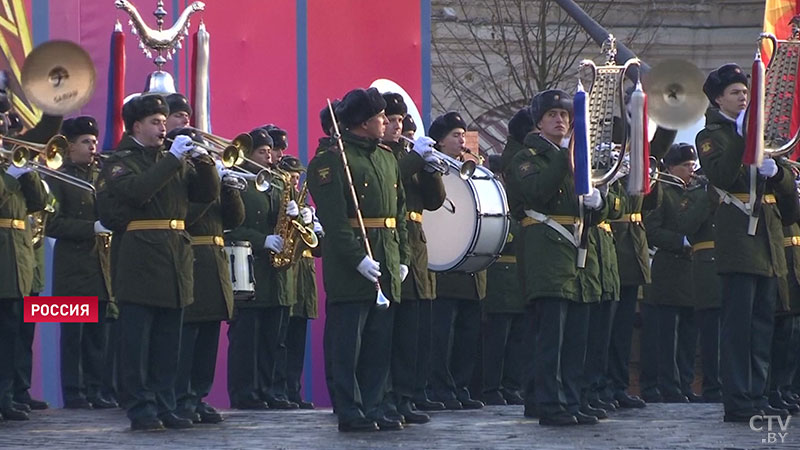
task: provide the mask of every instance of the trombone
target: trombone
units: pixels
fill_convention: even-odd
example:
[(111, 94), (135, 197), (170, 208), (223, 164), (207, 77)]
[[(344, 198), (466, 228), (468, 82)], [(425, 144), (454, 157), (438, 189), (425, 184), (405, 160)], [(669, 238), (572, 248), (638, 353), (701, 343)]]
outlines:
[(40, 174), (66, 183), (84, 190), (86, 190), (96, 194), (96, 189), (92, 183), (51, 168), (44, 164), (33, 161), (30, 161), (26, 164), (31, 168)]
[[(654, 186), (656, 182), (660, 182), (666, 184), (686, 189), (688, 186), (681, 178), (669, 173), (658, 170), (658, 161), (654, 156), (650, 156), (649, 163), (650, 187)], [(626, 154), (621, 164), (616, 176), (620, 178), (629, 174), (630, 170), (630, 164)], [(611, 157), (618, 157), (618, 153), (617, 153)]]
[[(476, 165), (475, 161), (469, 160), (463, 160), (463, 155), (468, 154), (475, 156), (469, 149), (465, 148), (461, 150), (459, 158), (462, 158), (461, 160), (452, 157), (434, 149), (432, 151), (433, 155), (439, 160), (426, 162), (426, 166), (432, 170), (446, 176), (449, 173), (451, 165), (459, 169), (459, 176), (462, 180), (466, 180), (472, 177), (476, 169)], [(409, 143), (414, 144), (413, 140), (401, 134), (400, 137)], [(481, 165), (484, 158), (480, 155), (476, 155)]]
[(3, 150), (2, 154), (9, 162), (17, 167), (24, 167), (30, 158), (28, 151), (36, 152), (45, 157), (47, 167), (54, 170), (60, 168), (63, 163), (63, 157), (69, 144), (68, 140), (62, 135), (54, 135), (47, 143), (43, 144), (26, 141), (16, 138), (4, 136), (0, 139), (4, 143), (8, 143), (12, 144), (11, 150)]

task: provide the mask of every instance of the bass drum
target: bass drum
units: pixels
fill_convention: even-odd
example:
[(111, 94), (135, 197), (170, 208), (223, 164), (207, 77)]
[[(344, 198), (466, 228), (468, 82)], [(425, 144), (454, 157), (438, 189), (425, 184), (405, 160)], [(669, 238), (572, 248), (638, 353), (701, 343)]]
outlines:
[(225, 253), (228, 257), (234, 300), (253, 300), (255, 297), (255, 284), (253, 264), (253, 257), (250, 242), (244, 241), (235, 241), (233, 242), (228, 242), (224, 248)]
[(427, 239), (428, 261), (428, 269), (437, 272), (457, 271), (464, 272), (475, 272), (483, 270), (496, 260), (505, 244), (510, 225), (508, 204), (504, 187), (487, 168), (478, 165), (471, 179), (463, 180), (459, 175), (459, 167), (448, 161), (451, 170), (442, 176), (447, 196), (443, 206), (435, 211), (428, 211), (424, 213), (422, 226)]

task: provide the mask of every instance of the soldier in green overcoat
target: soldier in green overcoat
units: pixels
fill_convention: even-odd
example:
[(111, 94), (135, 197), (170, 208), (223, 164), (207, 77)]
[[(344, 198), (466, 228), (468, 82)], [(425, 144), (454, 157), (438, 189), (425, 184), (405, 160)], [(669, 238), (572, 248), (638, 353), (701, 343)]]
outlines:
[[(244, 222), (225, 236), (227, 240), (249, 242), (253, 253), (253, 268), (256, 286), (255, 299), (236, 302), (233, 319), (229, 331), (228, 391), (232, 407), (240, 409), (295, 409), (300, 406), (287, 399), (285, 372), (276, 371), (277, 364), (285, 364), (285, 339), (289, 316), (289, 309), (295, 298), (289, 295), (286, 271), (278, 271), (272, 265), (271, 254), (283, 250), (283, 238), (275, 233), (279, 214), (283, 213), (293, 217), (299, 216), (299, 209), (295, 201), (290, 199), (289, 180), (277, 175), (272, 178), (269, 191), (261, 192), (256, 189), (253, 180), (248, 181), (248, 189), (241, 194), (246, 213)], [(278, 163), (271, 160), (272, 139), (265, 129), (257, 128), (250, 132), (253, 142), (253, 148), (247, 157), (256, 163), (266, 167)], [(254, 174), (261, 169), (248, 161), (243, 167)]]
[[(335, 406), (341, 432), (402, 429), (400, 421), (384, 417), (381, 407), (390, 370), (393, 315), (396, 307), (380, 308), (376, 306), (376, 282), (393, 306), (401, 301), (401, 284), (408, 272), (409, 257), (407, 243), (405, 195), (399, 168), (390, 148), (378, 143), (386, 128), (385, 101), (376, 88), (351, 90), (336, 108), (336, 115), (344, 130), (341, 137), (352, 179), (347, 179), (341, 153), (332, 149), (319, 152), (310, 163), (308, 170), (308, 185), (317, 208), (317, 213), (326, 234), (323, 244), (323, 262), (329, 342), (325, 352), (330, 353)], [(357, 197), (372, 255), (367, 254), (351, 192), (350, 180)]]
[[(683, 187), (664, 183), (659, 188), (662, 194), (661, 201), (656, 208), (645, 215), (644, 221), (648, 242), (657, 249), (652, 264), (652, 284), (642, 304), (643, 327), (658, 330), (655, 341), (647, 344), (649, 348), (655, 348), (657, 356), (657, 384), (653, 386), (642, 386), (643, 393), (646, 389), (666, 403), (688, 403), (694, 375), (694, 363), (697, 337), (694, 316), (695, 304), (690, 240), (682, 227), (681, 219), (689, 207), (689, 199)], [(663, 159), (667, 173), (671, 174), (676, 182), (681, 181), (686, 186), (690, 181), (698, 157), (692, 144), (673, 144)]]
[[(42, 410), (49, 407), (47, 402), (32, 398), (29, 392), (33, 365), (33, 342), (35, 334), (36, 322), (28, 322), (21, 325), (19, 337), (16, 346), (17, 351), (15, 357), (14, 402), (24, 409)], [(45, 251), (44, 232), (48, 219), (52, 212), (53, 200), (52, 195), (48, 194), (47, 202), (44, 210), (32, 212), (28, 217), (31, 222), (40, 220), (41, 226), (39, 232), (34, 235), (34, 241), (39, 241), (34, 247), (35, 262), (30, 296), (38, 296), (45, 288)], [(22, 130), (21, 119), (14, 113), (9, 113), (9, 135), (28, 142), (44, 144), (59, 132), (63, 117), (44, 114), (36, 126), (20, 135), (14, 136)], [(37, 159), (41, 162), (41, 156)]]
[(164, 152), (165, 122), (169, 111), (165, 99), (158, 94), (147, 94), (130, 100), (123, 108), (122, 114), (127, 131), (116, 151), (117, 159), (103, 168), (106, 175), (98, 188), (108, 190), (110, 195), (101, 200), (125, 205), (129, 212), (125, 233), (120, 242), (114, 288), (115, 299), (120, 303), (120, 348), (122, 383), (131, 400), (127, 406), (127, 414), (133, 430), (192, 427), (192, 421), (175, 416), (174, 382), (178, 363), (183, 309), (193, 301), (193, 252), (184, 221), (191, 201), (205, 203), (213, 201), (219, 193), (219, 179), (212, 160), (205, 151), (196, 148), (188, 136), (177, 136), (168, 151)]
[[(106, 317), (107, 307), (112, 300), (108, 254), (111, 232), (99, 222), (93, 192), (69, 184), (56, 178), (47, 179), (56, 202), (56, 210), (45, 230), (48, 236), (56, 239), (53, 255), (53, 282), (52, 293), (56, 296), (90, 296), (98, 298), (98, 323), (61, 323), (60, 351), (62, 396), (65, 408), (115, 408), (117, 403), (103, 397), (110, 387), (105, 385), (106, 357), (110, 327)], [(94, 161), (99, 131), (94, 117), (83, 116), (63, 121), (62, 133), (70, 143), (61, 172), (92, 184), (96, 183), (98, 172)]]
[[(302, 386), (301, 379), (303, 370), (307, 337), (308, 321), (318, 317), (317, 291), (315, 257), (321, 255), (321, 248), (318, 244), (316, 248), (312, 249), (300, 241), (300, 257), (287, 271), (287, 288), (289, 295), (294, 297), (290, 311), (290, 316), (286, 334), (286, 375), (287, 393), (289, 401), (298, 404), (301, 409), (314, 409), (313, 403), (304, 400), (301, 392)], [(297, 197), (298, 186), (300, 177), (305, 169), (299, 159), (293, 156), (285, 155), (280, 159), (279, 168), (290, 174), (290, 187), (293, 191), (293, 195)], [(310, 222), (305, 224), (313, 230), (319, 241), (322, 237), (322, 228), (312, 211)], [(296, 199), (303, 204), (308, 203), (308, 198)], [(273, 132), (273, 137), (279, 134), (277, 130)]]
[[(175, 388), (177, 406), (176, 415), (189, 419), (196, 423), (217, 423), (223, 420), (222, 416), (203, 400), (209, 393), (214, 380), (221, 320), (228, 320), (232, 317), (234, 302), (228, 259), (224, 250), (223, 230), (238, 227), (244, 219), (244, 207), (239, 191), (230, 186), (225, 178), (231, 176), (219, 160), (215, 162), (222, 185), (218, 198), (210, 203), (190, 203), (186, 220), (187, 230), (191, 236), (194, 256), (194, 302), (185, 309), (181, 337), (181, 349)], [(188, 135), (197, 140), (192, 130), (187, 128), (175, 128), (166, 135), (172, 140), (179, 135)]]
[[(584, 376), (585, 385), (582, 396), (582, 411), (587, 414), (595, 415), (600, 419), (607, 417), (607, 411), (616, 410), (615, 403), (603, 399), (608, 383), (605, 375), (607, 367), (612, 324), (620, 293), (620, 282), (617, 256), (612, 229), (609, 221), (621, 218), (623, 210), (617, 194), (606, 185), (600, 188), (605, 191), (605, 203), (607, 207), (607, 220), (589, 229), (589, 252), (595, 252), (598, 263), (597, 279), (593, 281), (600, 286), (599, 301), (592, 302), (589, 306), (589, 318)], [(591, 271), (584, 271), (584, 274), (591, 274)]]
[[(437, 298), (433, 303), (431, 353), (431, 372), (429, 380), (429, 396), (432, 401), (444, 403), (446, 409), (475, 409), (484, 407), (482, 402), (473, 398), (468, 388), (472, 379), (474, 368), (479, 360), (477, 352), (480, 340), (481, 300), (486, 296), (486, 270), (474, 273), (454, 272), (438, 273), (436, 282)], [(466, 123), (458, 112), (449, 112), (436, 118), (432, 123), (428, 131), (430, 137), (436, 141), (438, 150), (454, 158), (461, 157), (465, 147)], [(453, 224), (454, 230), (461, 224)]]
[[(524, 404), (524, 400), (521, 395), (524, 369), (524, 364), (528, 361), (525, 357), (525, 340), (529, 326), (525, 314), (526, 303), (518, 281), (516, 250), (516, 239), (521, 228), (517, 220), (512, 219), (508, 236), (499, 259), (487, 269), (487, 295), (483, 302), (485, 318), (482, 336), (482, 366), (483, 370), (481, 399), (488, 405)], [(493, 155), (489, 158), (490, 168), (502, 180), (502, 160), (500, 155)], [(510, 130), (509, 142), (515, 140), (514, 133)]]
[[(401, 94), (387, 92), (382, 95), (387, 104), (385, 112), (388, 123), (382, 139), (384, 145), (390, 147), (398, 163), (406, 196), (409, 267), (409, 275), (401, 285), (402, 301), (395, 311), (392, 347), (392, 361), (389, 391), (384, 401), (387, 416), (402, 417), (406, 423), (426, 423), (431, 419), (428, 415), (414, 410), (412, 401), (417, 384), (418, 364), (428, 364), (418, 360), (420, 347), (430, 348), (430, 339), (420, 344), (420, 316), (429, 317), (435, 293), (435, 276), (428, 269), (426, 240), (422, 226), (424, 210), (437, 210), (445, 200), (445, 192), (441, 174), (430, 168), (426, 162), (438, 159), (432, 152), (434, 140), (421, 135), (412, 146), (400, 137), (403, 130), (403, 121), (407, 113), (407, 107)], [(430, 409), (427, 397), (421, 397), (419, 409)]]
[[(627, 176), (623, 176), (611, 185), (610, 190), (617, 194), (622, 212), (622, 217), (610, 221), (615, 241), (620, 281), (620, 298), (613, 315), (606, 379), (607, 388), (603, 400), (612, 402), (622, 408), (645, 408), (645, 402), (640, 398), (627, 392), (629, 385), (629, 364), (636, 310), (640, 287), (650, 283), (651, 279), (646, 233), (642, 220), (642, 212), (646, 209), (652, 209), (657, 202), (658, 190), (645, 196), (627, 194)], [(659, 160), (664, 156), (675, 138), (677, 131), (658, 127), (650, 143), (650, 154)], [(621, 137), (614, 140), (619, 142)]]
[[(0, 202), (0, 256), (4, 270), (0, 274), (0, 354), (3, 358), (0, 364), (0, 414), (7, 420), (28, 420), (27, 412), (16, 407), (13, 399), (15, 392), (15, 379), (20, 367), (30, 374), (26, 368), (30, 366), (28, 354), (32, 340), (33, 323), (23, 325), (23, 297), (30, 294), (34, 277), (35, 259), (30, 226), (27, 218), (29, 213), (41, 211), (46, 207), (47, 194), (38, 175), (27, 168), (18, 168), (6, 161), (0, 160), (5, 168), (0, 168), (0, 196), (4, 201)], [(62, 118), (45, 115), (38, 125), (22, 137), (30, 141), (43, 142), (58, 131)], [(4, 113), (0, 118), (0, 135), (8, 135), (8, 118)], [(27, 375), (27, 387), (31, 385)], [(26, 325), (30, 326), (27, 330), (23, 329)]]
[[(526, 392), (526, 407), (530, 397), (534, 397), (539, 423), (545, 425), (596, 424), (597, 417), (580, 412), (580, 397), (588, 322), (588, 302), (600, 298), (600, 285), (579, 271), (590, 270), (598, 277), (599, 269), (596, 257), (587, 256), (586, 269), (578, 268), (578, 248), (580, 241), (574, 230), (580, 222), (580, 208), (584, 207), (588, 213), (585, 226), (593, 226), (603, 220), (607, 212), (601, 193), (595, 189), (580, 199), (574, 192), (574, 178), (570, 169), (568, 150), (561, 147), (561, 142), (569, 133), (572, 123), (572, 97), (564, 91), (548, 90), (538, 94), (532, 100), (530, 114), (540, 133), (530, 133), (525, 138), (526, 149), (518, 152), (508, 169), (507, 189), (515, 193), (508, 196), (522, 202), (522, 206), (510, 205), (511, 211), (524, 210), (522, 225), (525, 229), (525, 300), (535, 302), (538, 328), (534, 354), (535, 392)], [(526, 409), (526, 416), (533, 412)]]
[[(747, 106), (747, 77), (736, 64), (725, 64), (708, 75), (703, 88), (711, 104), (706, 114), (706, 127), (697, 134), (696, 141), (703, 170), (723, 198), (715, 217), (715, 247), (717, 267), (721, 277), (722, 290), (721, 371), (725, 422), (749, 422), (754, 414), (789, 415), (786, 410), (770, 408), (766, 394), (771, 341), (776, 303), (778, 278), (786, 274), (786, 262), (783, 247), (783, 232), (775, 194), (791, 194), (796, 187), (791, 172), (777, 165), (773, 159), (765, 158), (757, 170), (742, 164), (746, 141), (737, 130), (736, 118)], [(751, 178), (756, 188), (756, 199), (750, 198)], [(750, 210), (751, 200), (755, 202)]]

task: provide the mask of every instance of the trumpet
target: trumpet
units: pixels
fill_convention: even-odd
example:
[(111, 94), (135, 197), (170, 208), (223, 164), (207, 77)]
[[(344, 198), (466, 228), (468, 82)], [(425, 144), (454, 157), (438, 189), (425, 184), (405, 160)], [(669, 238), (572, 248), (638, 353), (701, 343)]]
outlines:
[(262, 192), (267, 192), (270, 188), (269, 178), (270, 176), (269, 172), (263, 169), (256, 173), (251, 172), (238, 166), (235, 166), (230, 169), (230, 173), (245, 180), (253, 180), (257, 191)]
[[(472, 155), (472, 153), (469, 149), (463, 148), (460, 153), (459, 159), (454, 158), (437, 150), (433, 149), (432, 154), (438, 159), (434, 161), (426, 161), (426, 167), (443, 175), (448, 175), (451, 165), (459, 169), (459, 176), (462, 180), (466, 180), (472, 177), (476, 169), (476, 165), (475, 161), (469, 160), (463, 160), (464, 153)], [(414, 140), (402, 135), (400, 137), (409, 143), (414, 144)], [(483, 156), (477, 155), (478, 159), (482, 163)]]
[(45, 157), (47, 167), (54, 170), (60, 168), (63, 163), (63, 157), (69, 144), (68, 140), (62, 135), (55, 135), (45, 144), (36, 143), (6, 136), (2, 137), (2, 142), (12, 144), (11, 150), (3, 150), (3, 156), (12, 164), (18, 167), (23, 167), (28, 161), (31, 158), (27, 151), (33, 151)]
[[(233, 166), (240, 157), (238, 149), (232, 146), (227, 147), (223, 149), (220, 149), (212, 144), (210, 145), (194, 141), (194, 145), (209, 152), (220, 156), (222, 162), (224, 167), (229, 168)], [(174, 142), (175, 139), (165, 138), (165, 141)]]

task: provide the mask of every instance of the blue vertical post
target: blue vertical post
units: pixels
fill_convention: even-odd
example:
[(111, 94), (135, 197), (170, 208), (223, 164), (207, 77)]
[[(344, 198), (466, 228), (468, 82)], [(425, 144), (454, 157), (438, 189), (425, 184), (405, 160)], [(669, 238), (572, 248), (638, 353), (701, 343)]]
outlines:
[(421, 0), (420, 9), (420, 20), (421, 24), (420, 28), (421, 56), (421, 61), (422, 101), (422, 109), (421, 113), (424, 127), (426, 131), (431, 123), (431, 23), (431, 0)]

